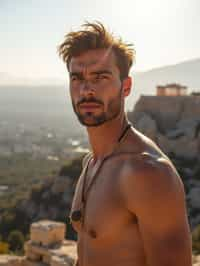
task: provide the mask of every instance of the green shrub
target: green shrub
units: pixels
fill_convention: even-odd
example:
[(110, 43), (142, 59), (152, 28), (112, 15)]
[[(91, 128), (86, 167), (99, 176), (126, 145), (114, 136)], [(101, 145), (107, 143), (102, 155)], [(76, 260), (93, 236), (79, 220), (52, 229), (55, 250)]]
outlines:
[(24, 240), (24, 236), (20, 231), (16, 230), (11, 231), (8, 237), (8, 243), (10, 247), (10, 250), (14, 251), (21, 250), (23, 249), (25, 238)]

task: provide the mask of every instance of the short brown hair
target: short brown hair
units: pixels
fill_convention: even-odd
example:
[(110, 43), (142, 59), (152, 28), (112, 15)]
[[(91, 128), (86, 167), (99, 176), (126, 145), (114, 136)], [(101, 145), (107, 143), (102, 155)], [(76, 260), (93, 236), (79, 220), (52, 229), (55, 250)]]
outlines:
[(69, 70), (69, 64), (72, 57), (75, 57), (89, 50), (96, 49), (103, 49), (105, 48), (112, 49), (116, 57), (116, 62), (118, 67), (120, 71), (120, 75), (121, 81), (128, 76), (131, 67), (135, 58), (135, 50), (130, 46), (134, 46), (132, 44), (128, 44), (123, 42), (121, 38), (117, 38), (112, 35), (114, 34), (109, 33), (105, 28), (102, 23), (98, 22), (92, 23), (87, 22), (81, 26), (85, 29), (76, 32), (72, 31), (65, 35), (64, 41), (58, 47), (58, 51), (59, 55), (63, 60), (66, 64)]

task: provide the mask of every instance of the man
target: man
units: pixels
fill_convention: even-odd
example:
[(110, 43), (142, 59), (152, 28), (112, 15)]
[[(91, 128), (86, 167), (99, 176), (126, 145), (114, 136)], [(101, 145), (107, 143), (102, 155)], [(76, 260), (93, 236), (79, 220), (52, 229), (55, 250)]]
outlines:
[(60, 55), (66, 64), (69, 72), (70, 82), (70, 91), (73, 108), (79, 120), (87, 129), (92, 152), (83, 159), (83, 170), (76, 187), (71, 213), (71, 222), (78, 235), (77, 249), (78, 253), (78, 260), (76, 265), (81, 266), (192, 266), (191, 240), (185, 204), (185, 196), (183, 184), (174, 167), (165, 154), (148, 138), (129, 125), (124, 109), (125, 98), (130, 94), (131, 86), (131, 79), (128, 75), (135, 55), (131, 46), (122, 42), (107, 31), (101, 23), (86, 23), (80, 31), (68, 33), (58, 50)]

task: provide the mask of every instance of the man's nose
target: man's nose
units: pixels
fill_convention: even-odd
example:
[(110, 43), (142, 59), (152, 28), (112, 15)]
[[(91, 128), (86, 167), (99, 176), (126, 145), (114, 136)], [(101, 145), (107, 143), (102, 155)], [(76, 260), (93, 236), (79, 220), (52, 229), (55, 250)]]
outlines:
[(95, 93), (95, 89), (93, 84), (89, 81), (88, 80), (84, 80), (81, 85), (80, 90), (80, 94), (83, 95), (93, 95)]

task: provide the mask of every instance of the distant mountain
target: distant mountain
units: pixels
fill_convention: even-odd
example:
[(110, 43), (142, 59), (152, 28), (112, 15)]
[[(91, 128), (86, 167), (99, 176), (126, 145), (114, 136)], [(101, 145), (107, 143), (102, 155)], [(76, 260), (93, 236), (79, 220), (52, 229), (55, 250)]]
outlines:
[(128, 109), (132, 109), (135, 103), (141, 94), (146, 95), (151, 95), (156, 93), (156, 85), (164, 85), (167, 83), (179, 83), (188, 87), (188, 91), (196, 90), (200, 91), (200, 59), (195, 59), (193, 60), (187, 61), (173, 65), (161, 67), (162, 68), (156, 68), (148, 71), (132, 73), (134, 81), (134, 87), (132, 93), (127, 101), (127, 105)]

